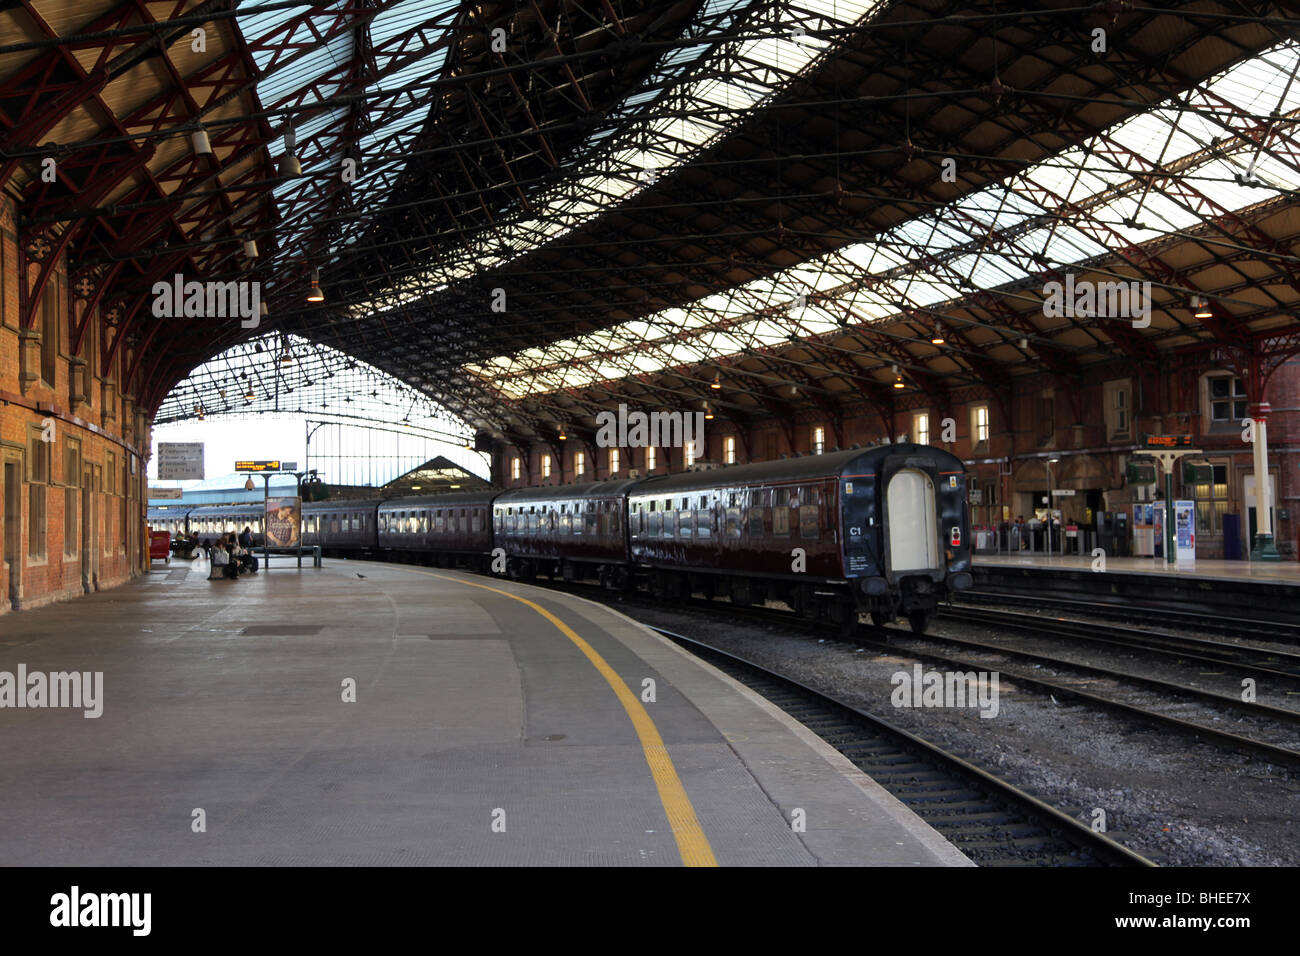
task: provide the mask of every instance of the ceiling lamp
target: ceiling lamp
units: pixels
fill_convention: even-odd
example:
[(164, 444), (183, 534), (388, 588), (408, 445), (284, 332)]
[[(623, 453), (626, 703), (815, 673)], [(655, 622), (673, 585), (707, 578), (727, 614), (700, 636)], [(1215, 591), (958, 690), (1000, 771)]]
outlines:
[(196, 155), (211, 155), (213, 152), (209, 136), (205, 129), (201, 126), (192, 133), (191, 139), (194, 151)]
[(558, 440), (563, 441), (567, 440), (567, 436), (565, 427), (562, 424), (559, 429)]
[(256, 396), (252, 388), (250, 386), (246, 391), (244, 395), (245, 400), (250, 402), (254, 400)]
[(891, 371), (895, 374), (896, 378), (893, 384), (893, 388), (897, 389), (901, 389), (905, 388), (905, 384), (901, 375), (898, 365), (891, 365)]
[(704, 407), (704, 416), (705, 420), (714, 420), (714, 414), (709, 404), (705, 402)]
[(1213, 318), (1213, 313), (1209, 306), (1206, 297), (1199, 295), (1193, 295), (1191, 303), (1194, 313), (1194, 317), (1200, 319)]
[(310, 283), (310, 289), (306, 300), (309, 302), (324, 302), (324, 297), (319, 285), (319, 271), (318, 267), (312, 267)]
[(302, 169), (301, 164), (294, 153), (295, 147), (295, 133), (290, 125), (284, 133), (284, 140), (285, 152), (279, 162), (279, 175), (285, 178), (302, 176)]
[(936, 322), (930, 341), (932, 345), (941, 346), (945, 344), (945, 340), (940, 326)]
[(715, 373), (715, 377), (713, 381), (710, 385), (710, 388), (714, 390), (720, 390), (722, 386), (720, 382), (720, 373)]
[(252, 476), (248, 476), (245, 483), (244, 487), (246, 491), (254, 491), (254, 483), (251, 477)]

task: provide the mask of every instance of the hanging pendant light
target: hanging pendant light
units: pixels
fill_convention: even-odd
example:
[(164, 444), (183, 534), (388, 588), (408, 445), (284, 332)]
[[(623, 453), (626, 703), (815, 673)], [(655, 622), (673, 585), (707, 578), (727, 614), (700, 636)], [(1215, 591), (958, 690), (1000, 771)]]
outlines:
[(310, 289), (306, 299), (309, 302), (324, 302), (324, 297), (319, 285), (319, 267), (312, 267), (311, 272), (310, 285)]

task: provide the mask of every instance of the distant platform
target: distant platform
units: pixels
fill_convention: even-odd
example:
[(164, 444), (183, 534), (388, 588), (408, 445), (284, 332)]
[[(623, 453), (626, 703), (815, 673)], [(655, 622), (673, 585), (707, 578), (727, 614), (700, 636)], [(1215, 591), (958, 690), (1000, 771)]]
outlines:
[(333, 561), (299, 570), (279, 558), (271, 569), (237, 580), (208, 580), (206, 562), (163, 568), (121, 588), (5, 617), (0, 628), (0, 672), (85, 672), (93, 698), (76, 707), (0, 707), (0, 858), (10, 865), (838, 865), (965, 866), (968, 859), (815, 734), (743, 686), (619, 613), (577, 597), (474, 575), (368, 562)]
[[(1166, 564), (1163, 559), (1142, 558), (1106, 557), (1105, 573), (1172, 576), (1227, 581), (1254, 581), (1270, 583), (1300, 584), (1300, 562), (1289, 560), (1274, 562), (1228, 561), (1208, 559), (1172, 565)], [(1050, 570), (1092, 571), (1094, 559), (1088, 556), (1048, 556), (1040, 553), (1032, 555), (975, 555), (972, 560), (975, 567), (988, 566), (1024, 568)]]
[(976, 555), (972, 565), (975, 590), (1077, 600), (1091, 600), (1134, 607), (1163, 608), (1222, 616), (1229, 620), (1262, 620), (1291, 623), (1300, 620), (1300, 561), (1260, 562), (1206, 560), (1169, 566), (1159, 559), (1107, 557), (1104, 571), (1094, 567), (1094, 560), (1087, 556)]

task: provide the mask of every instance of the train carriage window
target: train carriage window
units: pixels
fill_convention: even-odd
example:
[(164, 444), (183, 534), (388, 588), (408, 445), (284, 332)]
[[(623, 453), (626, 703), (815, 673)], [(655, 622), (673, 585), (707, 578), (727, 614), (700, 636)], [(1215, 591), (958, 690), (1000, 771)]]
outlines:
[(820, 506), (813, 504), (807, 504), (799, 507), (799, 517), (800, 537), (804, 538), (815, 539), (820, 537)]
[[(662, 515), (659, 511), (652, 510), (647, 517), (647, 535), (653, 537), (658, 536), (662, 528)], [(654, 502), (651, 502), (651, 508), (654, 509)]]
[(539, 527), (539, 517), (533, 508), (527, 516), (527, 529), (530, 534), (536, 534)]
[[(725, 512), (726, 519), (725, 526), (725, 533), (728, 538), (739, 538), (741, 535), (741, 522), (740, 509), (737, 507), (728, 507)], [(733, 494), (729, 499), (734, 503), (736, 499)]]
[(429, 514), (427, 510), (422, 509), (420, 512), (420, 519), (419, 530), (423, 535), (428, 533), (430, 525), (429, 518)]
[(477, 534), (481, 533), (483, 528), (483, 510), (475, 508), (472, 513), (472, 533)]
[(564, 535), (570, 534), (572, 530), (572, 516), (566, 512), (562, 512), (559, 516), (558, 523), (558, 533)]
[(780, 501), (772, 508), (772, 534), (776, 537), (789, 537), (789, 520), (790, 510), (786, 505), (786, 501)]
[(588, 534), (596, 534), (598, 530), (599, 516), (594, 510), (594, 503), (591, 503), (585, 516), (585, 532)]
[[(668, 538), (676, 537), (677, 512), (670, 510), (663, 511), (663, 526), (662, 533), (663, 537)], [(665, 500), (664, 505), (666, 510), (671, 504), (670, 500)]]
[(765, 523), (763, 513), (764, 509), (757, 507), (750, 507), (748, 518), (748, 533), (750, 538), (762, 538), (765, 533)]

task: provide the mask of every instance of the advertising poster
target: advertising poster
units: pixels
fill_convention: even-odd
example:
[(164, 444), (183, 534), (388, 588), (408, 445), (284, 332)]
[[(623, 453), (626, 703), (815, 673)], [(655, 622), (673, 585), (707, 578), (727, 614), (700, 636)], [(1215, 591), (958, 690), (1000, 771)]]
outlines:
[(301, 498), (294, 497), (272, 497), (267, 499), (265, 522), (267, 547), (295, 548), (300, 545)]
[(1182, 564), (1195, 562), (1195, 531), (1194, 516), (1195, 506), (1193, 501), (1174, 501), (1175, 536), (1176, 548), (1175, 554), (1177, 563)]

